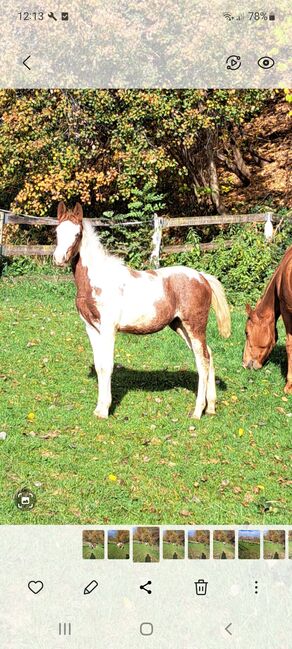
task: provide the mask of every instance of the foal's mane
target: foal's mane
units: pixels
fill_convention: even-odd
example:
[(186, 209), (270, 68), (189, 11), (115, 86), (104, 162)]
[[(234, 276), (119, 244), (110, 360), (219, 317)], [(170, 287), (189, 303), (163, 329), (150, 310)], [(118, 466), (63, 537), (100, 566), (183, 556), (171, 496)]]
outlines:
[(97, 233), (95, 229), (88, 219), (84, 219), (83, 224), (82, 233), (81, 250), (91, 257), (92, 263), (99, 261), (106, 263), (110, 262), (111, 264), (118, 265), (121, 267), (124, 267), (124, 261), (118, 257), (108, 252), (101, 242)]

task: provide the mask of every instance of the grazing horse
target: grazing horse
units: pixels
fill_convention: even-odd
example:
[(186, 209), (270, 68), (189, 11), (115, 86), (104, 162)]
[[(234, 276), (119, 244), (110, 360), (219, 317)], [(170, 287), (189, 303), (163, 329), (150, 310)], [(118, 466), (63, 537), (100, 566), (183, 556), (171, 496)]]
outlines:
[(89, 220), (83, 219), (83, 210), (78, 202), (72, 211), (61, 202), (58, 207), (57, 245), (54, 254), (54, 260), (57, 265), (62, 266), (71, 261), (77, 289), (76, 303), (77, 309), (86, 326), (87, 333), (93, 349), (94, 361), (98, 379), (98, 401), (94, 414), (101, 418), (107, 418), (111, 400), (111, 377), (113, 369), (114, 344), (116, 331), (135, 334), (150, 334), (161, 330), (168, 325), (180, 335), (194, 354), (199, 377), (197, 398), (193, 417), (199, 419), (207, 403), (206, 413), (215, 414), (215, 402), (216, 398), (215, 377), (211, 351), (206, 342), (206, 329), (210, 305), (214, 307), (220, 334), (224, 337), (230, 336), (230, 314), (223, 288), (219, 281), (214, 277), (183, 266), (176, 266), (157, 270), (139, 271), (129, 268), (119, 259), (109, 254), (103, 247)]
[(248, 317), (246, 327), (246, 342), (243, 357), (243, 367), (250, 369), (260, 369), (270, 354), (276, 343), (278, 338), (277, 329), (277, 321), (281, 314), (286, 330), (286, 346), (288, 361), (288, 367), (287, 380), (284, 392), (288, 394), (292, 394), (292, 245), (285, 254), (273, 275), (265, 291), (263, 297), (258, 301), (254, 311), (247, 303), (246, 308)]

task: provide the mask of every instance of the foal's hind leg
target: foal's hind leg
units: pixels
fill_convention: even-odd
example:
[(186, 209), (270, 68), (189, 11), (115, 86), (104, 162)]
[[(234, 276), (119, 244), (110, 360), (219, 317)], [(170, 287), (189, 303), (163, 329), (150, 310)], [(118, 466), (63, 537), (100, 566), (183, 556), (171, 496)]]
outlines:
[(216, 392), (215, 375), (213, 359), (212, 353), (210, 348), (208, 345), (207, 349), (209, 353), (209, 370), (207, 388), (207, 404), (206, 413), (211, 415), (215, 415), (216, 396)]
[(215, 379), (214, 369), (212, 356), (210, 348), (207, 347), (205, 337), (201, 339), (195, 337), (190, 330), (190, 328), (177, 318), (169, 326), (183, 339), (194, 354), (199, 377), (198, 386), (198, 391), (195, 409), (191, 417), (200, 419), (207, 402), (207, 408), (206, 412), (209, 414), (215, 414), (215, 402), (216, 398)]
[(192, 415), (193, 418), (200, 419), (204, 410), (206, 405), (207, 393), (208, 380), (210, 363), (209, 353), (207, 347), (205, 339), (201, 340), (198, 338), (192, 337), (191, 340), (192, 347), (196, 362), (199, 377), (197, 397), (194, 411)]

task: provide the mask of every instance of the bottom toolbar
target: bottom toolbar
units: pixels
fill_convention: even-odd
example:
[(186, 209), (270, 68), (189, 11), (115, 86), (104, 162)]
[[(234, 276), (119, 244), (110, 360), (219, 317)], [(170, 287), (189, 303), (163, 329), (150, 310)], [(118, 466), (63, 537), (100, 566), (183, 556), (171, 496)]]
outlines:
[[(291, 649), (292, 625), (291, 613), (292, 577), (292, 561), (274, 558), (265, 561), (262, 554), (264, 535), (260, 535), (261, 558), (257, 560), (169, 560), (132, 562), (132, 547), (129, 560), (109, 560), (101, 561), (83, 559), (84, 531), (95, 532), (96, 528), (73, 526), (3, 526), (0, 530), (1, 553), (0, 558), (1, 589), (0, 594), (0, 643), (6, 649), (58, 649), (65, 646), (73, 649), (97, 649), (105, 646), (110, 649), (139, 649), (146, 646), (152, 649), (219, 649), (227, 647), (238, 649)], [(126, 540), (113, 540), (112, 529), (102, 529), (107, 540), (113, 545), (121, 544), (117, 551), (125, 553)], [(163, 530), (171, 532), (171, 527), (159, 531), (159, 550), (163, 551), (163, 542), (172, 545), (182, 537), (167, 536), (165, 542)], [(146, 543), (148, 555), (152, 553), (151, 539), (141, 536), (141, 542)], [(228, 542), (223, 534), (220, 541), (228, 554)], [(130, 532), (130, 543), (134, 544), (134, 527)], [(240, 537), (236, 529), (236, 557)], [(243, 543), (258, 545), (251, 537)], [(188, 528), (176, 528), (181, 532), (188, 536)], [(277, 537), (270, 537), (269, 543), (276, 543)], [(214, 530), (209, 531), (214, 544)], [(116, 531), (128, 531), (123, 526)], [(99, 554), (94, 546), (92, 554)]]

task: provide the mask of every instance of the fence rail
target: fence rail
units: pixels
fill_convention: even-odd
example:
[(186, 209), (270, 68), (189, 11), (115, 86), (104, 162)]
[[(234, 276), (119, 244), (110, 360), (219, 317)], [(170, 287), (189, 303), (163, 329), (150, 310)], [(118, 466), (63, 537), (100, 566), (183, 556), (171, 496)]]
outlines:
[[(193, 244), (176, 244), (163, 246), (162, 241), (162, 237), (163, 231), (173, 228), (190, 227), (200, 227), (213, 225), (217, 225), (221, 226), (233, 224), (256, 223), (265, 223), (269, 220), (275, 223), (280, 221), (278, 216), (268, 212), (266, 213), (242, 214), (229, 214), (210, 216), (186, 217), (154, 217), (153, 232), (153, 251), (151, 257), (152, 262), (159, 266), (159, 261), (160, 255), (191, 251), (193, 248)], [(52, 255), (55, 245), (18, 245), (2, 244), (5, 225), (56, 226), (58, 222), (57, 219), (48, 217), (37, 217), (33, 216), (16, 214), (10, 211), (0, 210), (0, 255), (9, 257), (14, 256), (48, 256)], [(113, 224), (100, 219), (88, 219), (95, 227), (109, 227), (114, 228), (122, 225), (130, 227), (138, 224), (140, 222), (135, 221)], [(209, 251), (217, 249), (219, 245), (228, 248), (233, 244), (229, 239), (219, 243), (215, 241), (208, 243), (199, 244), (202, 251)]]

